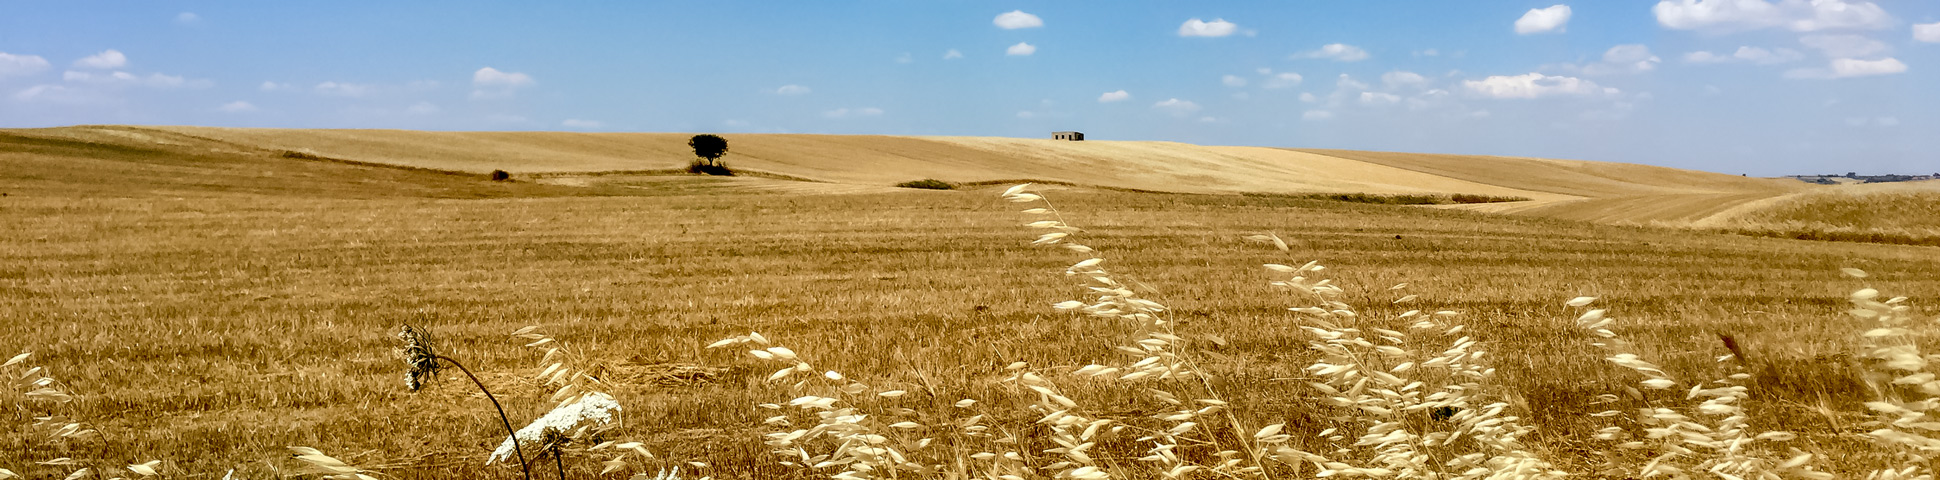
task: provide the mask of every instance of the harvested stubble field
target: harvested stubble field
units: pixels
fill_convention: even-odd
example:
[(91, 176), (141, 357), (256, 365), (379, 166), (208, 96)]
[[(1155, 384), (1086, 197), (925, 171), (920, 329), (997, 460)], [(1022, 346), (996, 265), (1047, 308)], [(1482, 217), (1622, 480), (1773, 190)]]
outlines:
[[(670, 178), (596, 187), (491, 183), (472, 176), (218, 152), (196, 157), (144, 151), (95, 152), (99, 165), (50, 164), (68, 144), (17, 141), (0, 153), (0, 169), (41, 173), (0, 178), (0, 322), (0, 357), (26, 351), (77, 398), (55, 405), (0, 392), (0, 466), (33, 478), (60, 478), (82, 465), (100, 472), (155, 459), (170, 478), (266, 478), (295, 474), (284, 446), (307, 445), (393, 478), (515, 478), (516, 467), (480, 465), (504, 434), (487, 400), (452, 377), (418, 393), (406, 392), (395, 332), (405, 322), (432, 330), (442, 352), (478, 371), (519, 425), (550, 409), (538, 352), (508, 334), (534, 324), (600, 369), (627, 420), (610, 438), (636, 439), (668, 462), (705, 462), (685, 472), (719, 478), (808, 478), (761, 443), (767, 408), (799, 395), (738, 349), (704, 349), (716, 340), (757, 331), (823, 368), (878, 387), (911, 392), (864, 405), (936, 426), (972, 414), (954, 403), (972, 397), (993, 426), (1023, 438), (1022, 451), (1051, 448), (1031, 393), (1005, 381), (1008, 363), (1027, 362), (1095, 415), (1135, 417), (1172, 409), (1120, 384), (1070, 375), (1080, 365), (1123, 362), (1113, 347), (1136, 339), (1125, 324), (1052, 310), (1053, 303), (1086, 295), (1064, 272), (1080, 255), (1028, 246), (1036, 233), (994, 187), (954, 191), (853, 191), (836, 195), (768, 188), (765, 179)], [(1719, 334), (1733, 335), (1752, 362), (1752, 426), (1798, 431), (1794, 447), (1822, 455), (1820, 469), (1849, 474), (1894, 464), (1860, 435), (1870, 393), (1849, 370), (1859, 323), (1844, 315), (1847, 292), (1868, 284), (1927, 308), (1940, 300), (1940, 256), (1933, 247), (1799, 241), (1283, 197), (1133, 193), (1076, 187), (1043, 189), (1122, 281), (1165, 305), (1238, 420), (1253, 428), (1284, 421), (1296, 447), (1328, 452), (1317, 432), (1332, 425), (1305, 368), (1317, 359), (1302, 316), (1286, 309), (1313, 303), (1266, 286), (1274, 277), (1259, 265), (1321, 260), (1365, 318), (1388, 318), (1406, 309), (1454, 310), (1500, 372), (1491, 382), (1532, 426), (1531, 449), (1568, 470), (1593, 475), (1644, 458), (1588, 438), (1610, 421), (1586, 415), (1611, 408), (1597, 398), (1636, 383), (1636, 374), (1604, 362), (1563, 301), (1591, 294), (1618, 319), (1615, 330), (1676, 377), (1695, 383), (1727, 375)], [(30, 424), (51, 413), (86, 423), (99, 434), (58, 442)], [(1127, 467), (1149, 447), (1126, 436), (1102, 442), (1091, 456)], [(589, 453), (568, 449), (568, 475), (592, 479), (602, 467)], [(1289, 253), (1241, 240), (1270, 230), (1289, 242)], [(1689, 405), (1673, 392), (1650, 397), (1660, 405)], [(1865, 281), (1841, 277), (1841, 266), (1873, 272)], [(1204, 460), (1213, 452), (1187, 445), (1179, 453)], [(1419, 296), (1412, 305), (1390, 305), (1401, 293)]]

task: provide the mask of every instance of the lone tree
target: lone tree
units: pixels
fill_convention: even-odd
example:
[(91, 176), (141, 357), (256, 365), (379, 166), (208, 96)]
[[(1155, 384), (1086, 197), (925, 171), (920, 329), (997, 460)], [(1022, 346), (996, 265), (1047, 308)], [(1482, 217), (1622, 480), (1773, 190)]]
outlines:
[(693, 149), (697, 159), (696, 164), (712, 167), (726, 167), (720, 160), (728, 153), (729, 148), (726, 140), (719, 136), (711, 134), (700, 134), (691, 138), (689, 144)]

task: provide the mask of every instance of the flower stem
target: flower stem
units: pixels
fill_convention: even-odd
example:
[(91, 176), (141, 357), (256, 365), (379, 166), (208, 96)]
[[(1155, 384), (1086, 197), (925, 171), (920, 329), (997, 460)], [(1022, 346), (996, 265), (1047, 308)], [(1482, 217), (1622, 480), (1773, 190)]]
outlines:
[(448, 363), (456, 367), (475, 383), (493, 404), (501, 419), (520, 462), (524, 479), (531, 480), (530, 470), (515, 432), (501, 405), (476, 376), (456, 360), (441, 355), (433, 357)]

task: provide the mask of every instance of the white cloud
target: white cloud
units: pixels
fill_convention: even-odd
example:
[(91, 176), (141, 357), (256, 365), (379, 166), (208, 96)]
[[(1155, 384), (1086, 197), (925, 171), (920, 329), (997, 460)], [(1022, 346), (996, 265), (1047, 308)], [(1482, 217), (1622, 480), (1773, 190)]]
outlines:
[(1367, 59), (1370, 55), (1361, 48), (1350, 45), (1337, 43), (1325, 45), (1314, 50), (1294, 54), (1293, 58), (1300, 59), (1328, 59), (1345, 62), (1352, 62)]
[(1539, 33), (1562, 32), (1566, 31), (1566, 25), (1572, 15), (1572, 10), (1568, 5), (1557, 4), (1546, 8), (1529, 10), (1514, 23), (1515, 32), (1524, 35)]
[(1336, 88), (1343, 90), (1366, 90), (1370, 88), (1367, 84), (1356, 80), (1347, 74), (1341, 74), (1337, 77)]
[(1024, 119), (1030, 119), (1036, 117), (1036, 113), (1031, 111), (1019, 111), (1016, 115), (1017, 118)]
[(1302, 119), (1309, 121), (1321, 121), (1330, 119), (1334, 117), (1334, 113), (1324, 110), (1308, 110), (1302, 113)]
[(992, 23), (998, 27), (1004, 29), (1017, 29), (1042, 27), (1044, 22), (1038, 17), (1020, 10), (1016, 10), (996, 16)]
[(1011, 56), (1028, 56), (1034, 54), (1037, 49), (1038, 48), (1025, 42), (1021, 42), (1007, 48), (1006, 55)]
[(1932, 43), (1940, 43), (1940, 22), (1925, 24), (1916, 24), (1912, 26), (1913, 38), (1918, 41)]
[(770, 93), (787, 96), (803, 95), (813, 92), (809, 87), (793, 84), (789, 84), (777, 88), (770, 91)]
[(42, 57), (34, 55), (17, 55), (0, 52), (0, 77), (15, 76), (23, 76), (38, 73), (48, 68), (50, 64)]
[(1182, 37), (1225, 37), (1234, 33), (1239, 29), (1236, 24), (1219, 19), (1208, 22), (1203, 21), (1198, 18), (1192, 18), (1183, 23), (1178, 30), (1178, 35)]
[(1431, 48), (1423, 50), (1414, 52), (1413, 55), (1420, 57), (1435, 57), (1440, 55), (1439, 50), (1434, 48)]
[(1121, 101), (1129, 98), (1130, 94), (1126, 91), (1121, 89), (1121, 90), (1103, 93), (1098, 99), (1098, 102), (1105, 103)]
[(199, 15), (191, 12), (180, 12), (174, 18), (174, 23), (185, 25), (190, 25), (198, 23), (200, 19)]
[(1782, 28), (1799, 32), (1807, 32), (1834, 29), (1884, 29), (1893, 25), (1892, 17), (1877, 5), (1869, 1), (1827, 0), (1780, 0), (1776, 3), (1766, 0), (1664, 0), (1653, 6), (1653, 12), (1661, 27), (1682, 30), (1703, 30), (1719, 32), (1751, 30), (1767, 28)]
[(894, 58), (894, 62), (902, 64), (909, 64), (914, 62), (913, 58), (911, 54), (907, 52), (901, 54)]
[(504, 114), (493, 114), (486, 117), (486, 120), (501, 123), (525, 123), (528, 119), (524, 116), (512, 114)]
[(1153, 108), (1181, 117), (1189, 116), (1202, 108), (1194, 102), (1173, 98), (1158, 102), (1153, 105)]
[(1306, 103), (1314, 103), (1318, 101), (1318, 97), (1308, 92), (1302, 92), (1299, 97), (1299, 100)]
[(1213, 123), (1218, 121), (1217, 117), (1209, 116), (1203, 116), (1199, 118), (1198, 117), (1197, 121), (1203, 123)]
[(373, 86), (362, 84), (343, 83), (331, 81), (327, 81), (318, 84), (313, 88), (316, 92), (322, 94), (349, 97), (362, 97), (373, 91)]
[(1243, 87), (1249, 83), (1245, 78), (1233, 75), (1224, 75), (1221, 79), (1222, 84), (1231, 87)]
[(259, 90), (264, 91), (294, 90), (295, 86), (285, 83), (280, 83), (272, 81), (266, 81), (259, 85)]
[(1769, 65), (1793, 62), (1803, 58), (1803, 54), (1795, 50), (1780, 48), (1769, 50), (1760, 47), (1742, 46), (1729, 56), (1705, 51), (1688, 52), (1683, 58), (1684, 62), (1702, 64), (1743, 62), (1761, 65)]
[(1600, 62), (1583, 67), (1582, 72), (1589, 75), (1600, 75), (1648, 72), (1654, 70), (1662, 60), (1652, 53), (1647, 46), (1639, 44), (1616, 45), (1606, 51)]
[(954, 49), (950, 49), (941, 57), (946, 60), (957, 59), (963, 58), (963, 54), (958, 50)]
[(83, 104), (100, 103), (108, 99), (96, 93), (85, 89), (73, 88), (60, 85), (37, 85), (16, 92), (13, 96), (16, 100), (73, 104)]
[(70, 70), (63, 73), (63, 80), (68, 82), (114, 86), (137, 86), (163, 88), (168, 88), (190, 86), (207, 86), (207, 81), (190, 82), (182, 77), (155, 73), (144, 76), (137, 75), (122, 71), (115, 71), (110, 73), (102, 74)]
[(1426, 84), (1427, 80), (1424, 76), (1412, 72), (1404, 71), (1392, 71), (1382, 75), (1382, 81), (1390, 88), (1412, 87)]
[(592, 120), (576, 119), (567, 119), (561, 122), (562, 127), (580, 129), (599, 129), (605, 125), (601, 122)]
[(1805, 68), (1790, 70), (1785, 73), (1786, 78), (1817, 79), (1831, 79), (1876, 76), (1903, 73), (1908, 69), (1907, 65), (1894, 58), (1889, 57), (1877, 60), (1862, 60), (1847, 58), (1833, 59), (1826, 68)]
[(1897, 117), (1879, 117), (1875, 119), (1876, 124), (1883, 127), (1890, 127), (1897, 126), (1901, 123)]
[(1297, 73), (1291, 72), (1281, 72), (1270, 76), (1262, 86), (1268, 89), (1278, 89), (1289, 88), (1300, 85), (1303, 81), (1303, 77)]
[(1800, 42), (1809, 47), (1818, 50), (1828, 57), (1842, 58), (1867, 57), (1886, 52), (1889, 47), (1884, 43), (1864, 36), (1847, 34), (1817, 34), (1800, 37)]
[(427, 101), (420, 101), (406, 108), (405, 112), (410, 114), (419, 115), (428, 115), (440, 112), (442, 110), (438, 106)]
[(257, 107), (250, 103), (245, 101), (235, 101), (221, 105), (217, 109), (223, 112), (236, 113), (244, 113), (258, 111)]
[(116, 50), (110, 49), (91, 56), (86, 57), (76, 61), (73, 65), (80, 68), (107, 69), (118, 68), (127, 65), (127, 58), (123, 53)]
[(880, 116), (886, 113), (882, 109), (871, 107), (855, 108), (853, 109), (844, 107), (824, 112), (824, 117), (833, 119)]
[(473, 79), (474, 90), (472, 94), (472, 99), (503, 97), (510, 97), (515, 90), (537, 84), (531, 76), (521, 72), (509, 72), (498, 70), (492, 67), (484, 67), (474, 72)]
[(1601, 87), (1593, 82), (1573, 77), (1557, 76), (1548, 76), (1533, 72), (1528, 74), (1512, 76), (1490, 76), (1483, 80), (1469, 80), (1464, 82), (1464, 86), (1471, 92), (1486, 97), (1501, 99), (1529, 99), (1553, 96), (1575, 96), (1614, 95), (1620, 92), (1616, 88)]
[(1359, 97), (1360, 104), (1369, 105), (1389, 105), (1397, 103), (1401, 101), (1401, 97), (1389, 93), (1373, 92), (1362, 92)]

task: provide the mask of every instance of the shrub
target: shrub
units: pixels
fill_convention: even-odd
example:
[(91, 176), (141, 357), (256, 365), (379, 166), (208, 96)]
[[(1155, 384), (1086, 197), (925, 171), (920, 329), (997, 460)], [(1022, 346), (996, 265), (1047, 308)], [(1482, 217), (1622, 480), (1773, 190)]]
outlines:
[(896, 187), (907, 188), (922, 189), (945, 190), (955, 189), (955, 185), (944, 181), (933, 179), (924, 179), (920, 180), (910, 181), (897, 184)]
[(495, 170), (490, 173), (490, 179), (494, 181), (510, 181), (509, 173), (502, 170)]
[(697, 161), (689, 166), (687, 170), (690, 173), (695, 174), (721, 176), (735, 176), (734, 172), (723, 165), (708, 164)]

